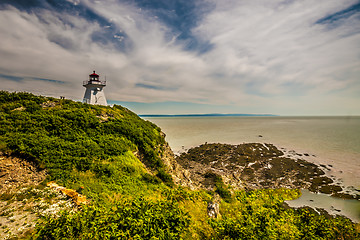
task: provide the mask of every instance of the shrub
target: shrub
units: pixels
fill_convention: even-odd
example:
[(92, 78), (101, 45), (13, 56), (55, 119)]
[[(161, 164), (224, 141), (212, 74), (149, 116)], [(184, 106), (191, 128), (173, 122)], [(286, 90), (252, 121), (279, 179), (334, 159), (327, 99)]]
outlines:
[(173, 181), (172, 176), (163, 169), (160, 169), (156, 175), (159, 179), (160, 179), (168, 186), (173, 187), (174, 185)]
[(226, 185), (225, 185), (221, 176), (216, 174), (212, 172), (209, 172), (205, 174), (206, 179), (207, 178), (211, 178), (214, 181), (216, 189), (215, 188), (215, 192), (219, 194), (225, 201), (230, 202), (231, 200), (231, 193), (228, 189)]
[(152, 239), (179, 239), (185, 229), (189, 226), (190, 220), (189, 216), (173, 201), (149, 201), (141, 197), (130, 201), (126, 201), (115, 205), (110, 208), (106, 208), (99, 206), (91, 206), (85, 207), (80, 211), (69, 215), (66, 211), (58, 218), (54, 219), (49, 217), (43, 221), (43, 223), (37, 225), (37, 231), (34, 237), (36, 239), (130, 239)]
[(148, 173), (144, 173), (142, 176), (142, 179), (146, 182), (153, 184), (157, 184), (161, 182), (161, 180), (157, 177)]

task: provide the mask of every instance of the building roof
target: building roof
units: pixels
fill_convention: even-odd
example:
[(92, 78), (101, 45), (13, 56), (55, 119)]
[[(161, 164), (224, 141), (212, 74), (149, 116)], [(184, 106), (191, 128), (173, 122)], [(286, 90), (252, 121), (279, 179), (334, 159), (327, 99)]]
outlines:
[(95, 71), (93, 71), (93, 73), (88, 76), (99, 77), (99, 75), (95, 73)]

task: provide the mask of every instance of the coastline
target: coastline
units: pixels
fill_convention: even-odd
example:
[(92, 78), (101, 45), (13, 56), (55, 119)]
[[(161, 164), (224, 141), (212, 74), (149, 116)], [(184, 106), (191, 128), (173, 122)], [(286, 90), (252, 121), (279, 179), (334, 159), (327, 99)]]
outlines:
[(236, 144), (257, 142), (273, 144), (280, 149), (285, 149), (289, 152), (292, 150), (298, 153), (308, 153), (310, 157), (304, 156), (308, 161), (323, 165), (330, 164), (334, 166), (332, 174), (343, 180), (345, 185), (351, 185), (360, 190), (360, 134), (356, 134), (360, 126), (360, 117), (354, 117), (349, 119), (348, 117), (292, 117), (210, 117), (212, 118), (201, 117), (185, 118), (182, 117), (178, 118), (149, 118), (145, 119), (153, 122), (160, 127), (167, 135), (166, 140), (176, 155), (186, 150), (207, 142), (217, 143)]
[[(283, 150), (286, 155), (292, 158), (298, 158), (300, 153), (301, 155), (300, 157), (309, 162), (311, 162), (321, 167), (325, 170), (326, 175), (335, 180), (336, 179), (340, 181), (343, 186), (349, 187), (353, 187), (360, 191), (360, 165), (356, 165), (344, 166), (344, 163), (339, 163), (335, 160), (341, 158), (353, 159), (356, 164), (357, 154), (349, 154), (329, 153), (329, 154), (310, 151), (305, 150), (300, 148), (293, 147), (289, 148), (282, 147), (276, 144), (273, 145), (277, 146), (279, 149)], [(322, 167), (325, 165), (331, 165), (331, 168)]]
[[(279, 149), (284, 152), (285, 156), (292, 158), (301, 158), (309, 162), (317, 165), (324, 170), (326, 176), (332, 179), (337, 184), (341, 185), (347, 193), (359, 193), (360, 187), (360, 148), (357, 153), (355, 144), (360, 140), (355, 131), (350, 131), (348, 124), (348, 118), (344, 117), (313, 117), (309, 118), (303, 117), (299, 118), (293, 117), (210, 117), (212, 118), (201, 117), (183, 118), (148, 118), (147, 120), (151, 121), (158, 125), (167, 134), (166, 138), (175, 155), (179, 155), (184, 152), (190, 149), (206, 142), (211, 143), (221, 142), (227, 144), (237, 144), (254, 142), (263, 143), (271, 143)], [(330, 196), (326, 209), (331, 213), (347, 215), (357, 222), (359, 221), (350, 216), (343, 207), (344, 203), (340, 201), (337, 205), (332, 205)], [(342, 139), (338, 137), (345, 134), (355, 134), (354, 141), (340, 142)], [(355, 117), (350, 121), (356, 128), (360, 123), (360, 117)], [(304, 205), (310, 205), (311, 201), (298, 199)], [(328, 134), (327, 129), (333, 130), (333, 125), (338, 128), (336, 133), (331, 132)], [(360, 212), (360, 207), (353, 207), (352, 212)], [(353, 143), (352, 148), (345, 144)], [(299, 125), (303, 128), (297, 129)], [(311, 199), (316, 203), (316, 199)], [(359, 204), (359, 200), (354, 200)], [(315, 126), (311, 125), (315, 122)], [(345, 126), (345, 130), (341, 129)], [(330, 169), (328, 165), (332, 166)]]
[(333, 216), (340, 215), (344, 216), (350, 219), (354, 222), (359, 223), (360, 221), (360, 204), (359, 200), (353, 200), (345, 199), (330, 197), (326, 194), (320, 193), (313, 193), (305, 189), (301, 189), (301, 195), (298, 199), (286, 201), (285, 202), (289, 207), (293, 208), (310, 207), (319, 213), (322, 209), (326, 211), (329, 215)]
[[(309, 162), (313, 163), (321, 167), (321, 165), (327, 165), (329, 164), (333, 166), (330, 170), (323, 167), (327, 176), (331, 178), (336, 179), (341, 182), (344, 187), (353, 187), (360, 191), (360, 165), (356, 165), (344, 166), (343, 163), (339, 163), (335, 160), (338, 158), (345, 158), (340, 154), (332, 153), (327, 156), (325, 156), (321, 153), (305, 150), (301, 148), (297, 148), (288, 146), (284, 146), (276, 143), (271, 142), (270, 144), (272, 144), (284, 152), (285, 156), (295, 159), (300, 157), (305, 160)], [(182, 146), (180, 149), (178, 145), (173, 149), (170, 142), (169, 144), (175, 155), (178, 156), (192, 148), (196, 147), (200, 145)], [(349, 153), (344, 157), (349, 159), (354, 159), (354, 163), (358, 158), (357, 154), (349, 154)], [(238, 144), (240, 143), (226, 142), (224, 144)], [(256, 142), (264, 144), (270, 142), (262, 141)], [(252, 143), (250, 142), (241, 142), (244, 143)]]
[(191, 183), (191, 188), (203, 188), (211, 190), (216, 186), (214, 185), (218, 177), (222, 178), (224, 182), (234, 190), (239, 190), (244, 189), (248, 191), (259, 189), (272, 189), (281, 188), (300, 189), (303, 194), (297, 200), (287, 202), (287, 205), (293, 208), (305, 207), (307, 206), (313, 208), (315, 212), (320, 212), (330, 216), (342, 215), (349, 218), (354, 222), (360, 222), (360, 218), (358, 213), (360, 208), (360, 192), (353, 187), (345, 185), (334, 176), (328, 174), (334, 166), (330, 165), (318, 165), (304, 159), (303, 157), (316, 157), (306, 153), (298, 153), (292, 150), (287, 152), (271, 144), (255, 143), (246, 143), (238, 145), (223, 144), (217, 143), (205, 143), (180, 154), (176, 158), (176, 162), (182, 166), (186, 180)]
[[(329, 214), (333, 216), (340, 215), (346, 216), (354, 222), (360, 223), (360, 201), (358, 200), (344, 199), (336, 197), (331, 197), (330, 195), (322, 193), (313, 193), (306, 189), (301, 189), (302, 195), (297, 199), (285, 202), (291, 207), (296, 208), (308, 206), (314, 209), (324, 209)], [(345, 166), (339, 166), (334, 159), (338, 156), (332, 157), (328, 156), (326, 157), (310, 153), (306, 156), (307, 151), (291, 148), (293, 150), (289, 150), (285, 148), (280, 148), (289, 158), (296, 158), (300, 157), (309, 162), (316, 164), (324, 171), (326, 176), (332, 179), (334, 183), (339, 185), (343, 188), (343, 192), (347, 194), (360, 194), (360, 184), (359, 186), (360, 176), (356, 172), (360, 171), (355, 169), (352, 173), (348, 171), (344, 174), (343, 170), (337, 170), (340, 168)], [(324, 164), (331, 164), (331, 169)], [(301, 153), (301, 156), (297, 155)]]

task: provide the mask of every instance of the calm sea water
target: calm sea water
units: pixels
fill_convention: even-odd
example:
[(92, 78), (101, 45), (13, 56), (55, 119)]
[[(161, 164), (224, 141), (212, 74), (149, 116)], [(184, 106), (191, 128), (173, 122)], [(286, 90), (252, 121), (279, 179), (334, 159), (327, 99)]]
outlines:
[[(182, 117), (160, 118), (153, 117), (145, 119), (157, 124), (166, 134), (166, 138), (175, 153), (180, 153), (192, 147), (197, 146), (206, 142), (211, 143), (223, 143), (238, 144), (246, 142), (254, 142), (271, 143), (282, 149), (289, 155), (294, 155), (293, 151), (303, 154), (306, 153), (310, 155), (301, 157), (317, 164), (332, 165), (331, 171), (327, 172), (327, 174), (337, 179), (342, 184), (347, 187), (351, 186), (360, 191), (360, 117)], [(328, 208), (336, 208), (342, 210), (342, 213), (346, 215), (347, 209), (343, 206), (345, 202), (339, 201), (336, 205), (330, 197), (328, 203)], [(357, 217), (353, 220), (359, 221), (359, 201), (357, 203), (353, 210), (357, 211)], [(318, 202), (324, 202), (323, 196), (319, 196)], [(304, 203), (307, 199), (304, 193), (304, 200), (298, 200)], [(312, 195), (315, 201), (316, 195)]]

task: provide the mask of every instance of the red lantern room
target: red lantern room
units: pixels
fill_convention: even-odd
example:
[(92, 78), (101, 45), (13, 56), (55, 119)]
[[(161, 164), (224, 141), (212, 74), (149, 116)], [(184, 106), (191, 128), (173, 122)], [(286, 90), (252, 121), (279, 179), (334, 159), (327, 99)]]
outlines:
[(89, 75), (89, 81), (99, 81), (99, 75), (94, 72), (96, 71), (93, 71), (93, 73)]

